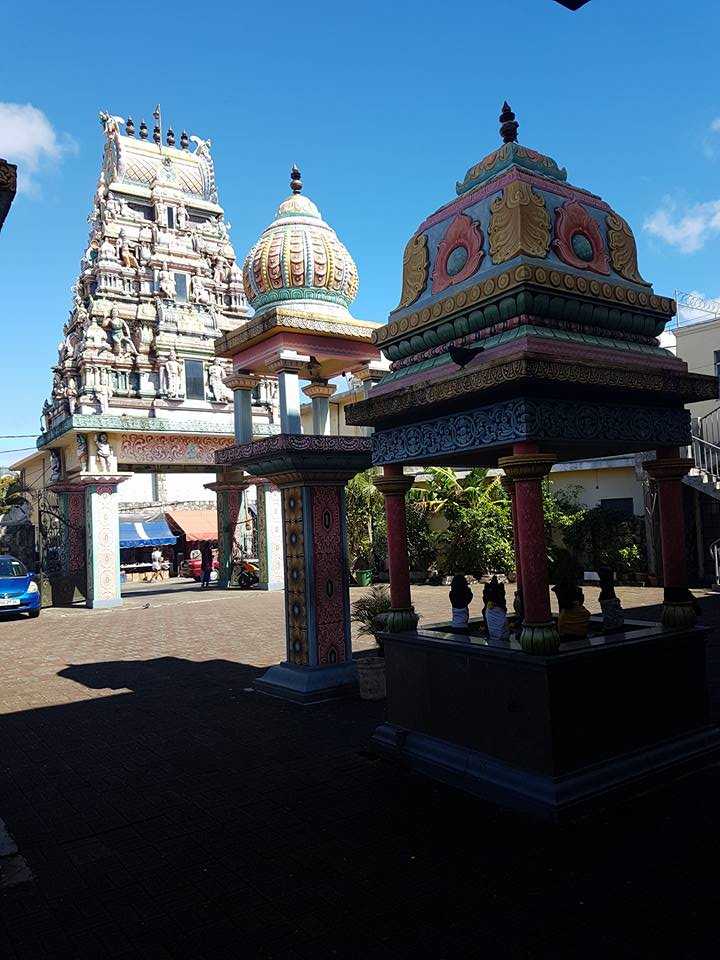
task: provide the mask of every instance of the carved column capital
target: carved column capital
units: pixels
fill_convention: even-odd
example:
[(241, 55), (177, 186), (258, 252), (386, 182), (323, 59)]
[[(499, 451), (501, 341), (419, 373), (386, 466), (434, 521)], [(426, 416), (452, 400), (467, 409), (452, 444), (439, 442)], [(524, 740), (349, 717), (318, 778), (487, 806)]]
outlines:
[(689, 458), (674, 457), (647, 461), (643, 463), (644, 468), (650, 477), (655, 480), (674, 479), (682, 479), (694, 465), (694, 461)]
[(374, 484), (384, 496), (400, 495), (404, 496), (407, 491), (413, 486), (415, 477), (407, 475), (400, 475), (402, 476), (377, 477), (372, 480)]
[(329, 398), (333, 396), (337, 388), (335, 384), (330, 384), (326, 381), (315, 381), (302, 388), (302, 392), (311, 399), (320, 398)]
[(552, 467), (557, 461), (556, 455), (552, 453), (530, 453), (526, 454), (518, 454), (506, 457), (500, 458), (498, 462), (499, 467), (503, 469), (511, 481), (541, 479), (548, 475)]
[(240, 372), (236, 372), (223, 379), (224, 384), (232, 391), (241, 390), (253, 390), (261, 381), (260, 377), (250, 373)]

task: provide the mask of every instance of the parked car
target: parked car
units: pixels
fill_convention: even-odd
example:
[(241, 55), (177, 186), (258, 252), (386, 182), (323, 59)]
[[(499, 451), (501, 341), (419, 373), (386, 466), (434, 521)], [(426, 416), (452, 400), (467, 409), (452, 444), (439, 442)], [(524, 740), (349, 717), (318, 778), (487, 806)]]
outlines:
[(22, 562), (11, 556), (5, 555), (0, 557), (0, 614), (22, 612), (27, 613), (31, 619), (39, 616), (41, 603), (40, 592), (37, 584)]
[[(182, 561), (179, 568), (179, 576), (185, 578), (191, 578), (199, 582), (202, 576), (201, 563), (201, 556), (196, 556)], [(218, 577), (217, 572), (219, 569), (219, 561), (214, 557), (211, 578), (212, 581), (216, 581)]]

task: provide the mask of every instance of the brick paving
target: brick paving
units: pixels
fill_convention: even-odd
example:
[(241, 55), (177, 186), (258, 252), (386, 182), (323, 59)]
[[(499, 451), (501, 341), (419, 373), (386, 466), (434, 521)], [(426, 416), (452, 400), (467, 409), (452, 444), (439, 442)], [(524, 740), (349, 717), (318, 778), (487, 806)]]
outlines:
[[(38, 621), (0, 621), (0, 815), (19, 850), (0, 867), (0, 958), (295, 958), (636, 957), (703, 958), (716, 955), (719, 890), (717, 882), (719, 771), (716, 767), (588, 821), (554, 830), (500, 811), (375, 759), (366, 747), (385, 706), (352, 700), (301, 707), (255, 694), (249, 686), (262, 667), (281, 659), (284, 644), (281, 594), (202, 593), (194, 587), (169, 594), (133, 591), (121, 611), (45, 610)], [(415, 606), (427, 621), (447, 617), (447, 587), (414, 589)], [(660, 590), (621, 590), (622, 601), (637, 616), (652, 616)], [(707, 621), (720, 622), (720, 596), (707, 594), (701, 601)], [(597, 590), (587, 589), (588, 603), (595, 609)]]

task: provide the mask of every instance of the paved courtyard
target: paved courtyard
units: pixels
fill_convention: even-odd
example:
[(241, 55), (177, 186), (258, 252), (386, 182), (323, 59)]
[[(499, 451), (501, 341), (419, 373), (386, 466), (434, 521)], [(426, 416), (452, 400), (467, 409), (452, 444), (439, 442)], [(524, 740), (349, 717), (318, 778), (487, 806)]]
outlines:
[[(122, 610), (49, 610), (38, 621), (0, 620), (0, 811), (9, 855), (0, 860), (0, 958), (295, 958), (636, 957), (703, 958), (716, 955), (720, 887), (717, 878), (720, 769), (714, 768), (582, 823), (554, 829), (507, 814), (377, 760), (366, 747), (385, 706), (356, 700), (301, 707), (258, 695), (249, 686), (262, 668), (281, 659), (284, 650), (281, 594), (202, 592), (193, 586), (171, 592), (131, 591)], [(426, 621), (447, 618), (447, 587), (421, 587), (414, 590), (415, 605)], [(660, 590), (618, 591), (635, 616), (654, 616)], [(707, 622), (720, 622), (720, 596), (704, 594), (701, 601)], [(588, 603), (595, 610), (597, 590), (587, 589)]]

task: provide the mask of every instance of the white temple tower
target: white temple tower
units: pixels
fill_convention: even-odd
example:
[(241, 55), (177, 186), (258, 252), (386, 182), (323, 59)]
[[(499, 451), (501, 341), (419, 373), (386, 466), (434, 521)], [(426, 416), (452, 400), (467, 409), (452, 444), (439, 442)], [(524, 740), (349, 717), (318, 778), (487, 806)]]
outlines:
[[(74, 519), (60, 526), (61, 568), (71, 575), (88, 564), (87, 602), (93, 606), (119, 603), (118, 483), (130, 492), (121, 499), (134, 502), (178, 500), (167, 492), (167, 479), (177, 475), (187, 487), (195, 479), (199, 497), (209, 498), (202, 484), (214, 470), (213, 452), (234, 442), (232, 393), (224, 383), (232, 365), (215, 356), (214, 340), (245, 323), (251, 314), (222, 207), (219, 203), (210, 141), (182, 132), (178, 144), (171, 128), (162, 143), (160, 108), (156, 108), (152, 134), (143, 120), (137, 131), (132, 120), (100, 113), (105, 139), (102, 168), (89, 217), (90, 231), (53, 375), (52, 398), (44, 404), (38, 454), (20, 463), (27, 477), (40, 475), (39, 484), (59, 495), (58, 511)], [(255, 389), (252, 432), (260, 437), (277, 431), (276, 379), (266, 377)], [(216, 488), (220, 514), (233, 499), (232, 477), (222, 475)], [(100, 562), (99, 529), (108, 557)], [(100, 568), (113, 553), (112, 570)]]

